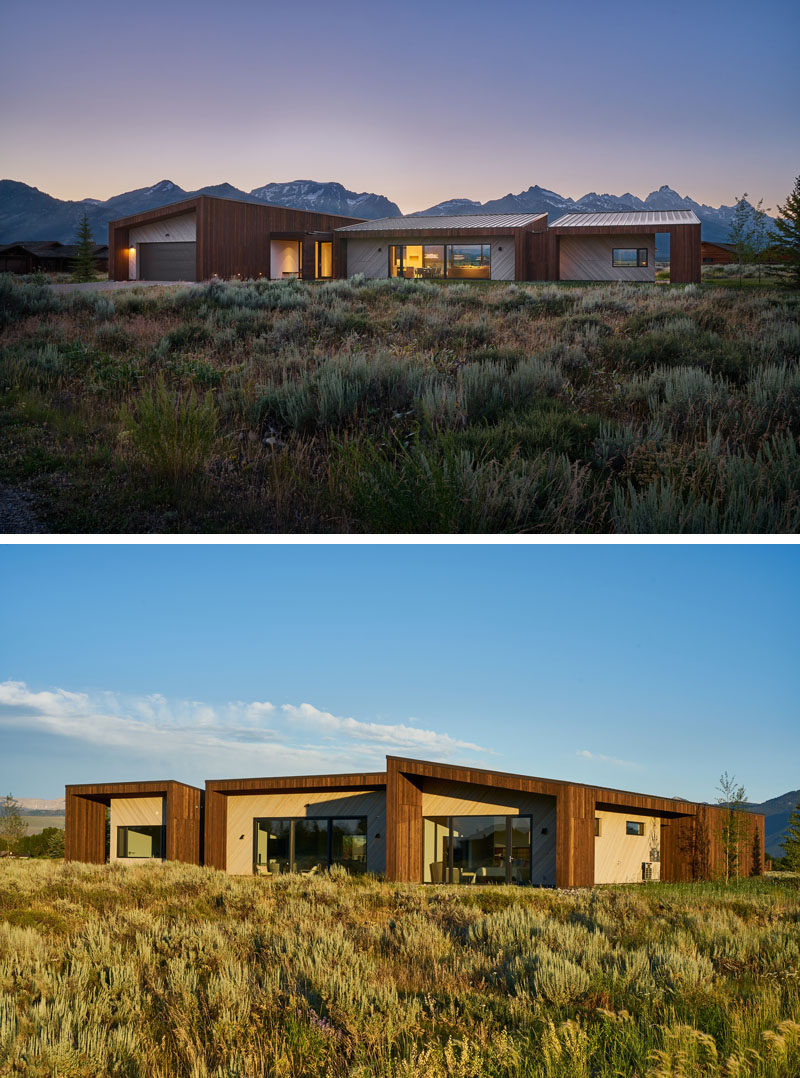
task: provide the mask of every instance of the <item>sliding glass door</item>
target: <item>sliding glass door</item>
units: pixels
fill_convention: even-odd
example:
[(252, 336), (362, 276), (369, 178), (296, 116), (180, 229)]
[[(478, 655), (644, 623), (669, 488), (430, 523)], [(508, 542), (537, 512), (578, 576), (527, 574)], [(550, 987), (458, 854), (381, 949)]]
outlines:
[(451, 817), (426, 817), (423, 821), (423, 852), (424, 866), (423, 879), (427, 882), (469, 884), (519, 884), (531, 882), (531, 816), (455, 816)]
[(365, 872), (367, 868), (367, 851), (366, 847), (367, 817), (338, 818), (303, 817), (299, 818), (254, 818), (253, 853), (254, 869), (257, 873), (273, 875), (289, 872), (311, 874), (328, 868), (333, 864), (340, 864), (350, 872)]

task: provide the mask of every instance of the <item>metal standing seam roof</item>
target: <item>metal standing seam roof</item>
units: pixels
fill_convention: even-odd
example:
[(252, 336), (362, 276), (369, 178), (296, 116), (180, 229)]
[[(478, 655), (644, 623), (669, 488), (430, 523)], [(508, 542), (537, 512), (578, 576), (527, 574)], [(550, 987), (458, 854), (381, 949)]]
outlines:
[(634, 226), (651, 227), (660, 225), (701, 224), (699, 218), (691, 210), (670, 210), (640, 211), (603, 212), (576, 212), (566, 214), (550, 224), (549, 228), (564, 227), (593, 227)]
[(512, 229), (522, 227), (547, 215), (543, 213), (526, 214), (485, 214), (435, 215), (412, 215), (371, 220), (337, 228), (336, 233), (351, 233), (393, 231), (405, 230), (411, 232), (434, 232), (438, 229), (462, 229), (467, 233), (470, 229), (485, 228), (505, 228)]

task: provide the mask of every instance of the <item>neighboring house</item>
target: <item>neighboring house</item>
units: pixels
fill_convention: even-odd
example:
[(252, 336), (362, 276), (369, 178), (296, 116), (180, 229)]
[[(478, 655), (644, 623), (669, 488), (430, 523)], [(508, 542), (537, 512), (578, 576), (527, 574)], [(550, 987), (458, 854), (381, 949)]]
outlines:
[[(20, 274), (29, 274), (37, 272), (71, 272), (74, 260), (77, 256), (77, 246), (64, 244), (57, 241), (19, 241), (10, 244), (0, 245), (0, 272)], [(94, 245), (95, 268), (100, 273), (108, 270), (108, 245)]]
[[(235, 875), (275, 875), (290, 871), (314, 874), (338, 863), (351, 872), (372, 872), (397, 881), (478, 885), (500, 883), (566, 887), (611, 883), (707, 878), (720, 872), (722, 808), (581, 784), (391, 757), (384, 772), (206, 781), (205, 791), (173, 781), (66, 786), (66, 858), (96, 863), (171, 860), (207, 865)], [(746, 813), (740, 872), (750, 874), (754, 835), (764, 851), (764, 815)], [(110, 845), (106, 851), (106, 821), (110, 825)]]
[(302, 278), (308, 280), (346, 277), (359, 273), (371, 278), (442, 278), (464, 280), (550, 281), (567, 280), (651, 281), (655, 279), (655, 234), (670, 234), (672, 282), (700, 281), (700, 221), (692, 211), (649, 211), (567, 214), (548, 226), (547, 214), (466, 214), (442, 216), (415, 215), (368, 221), (207, 196), (199, 196), (109, 223), (110, 277), (116, 280), (207, 280), (211, 278)]
[(726, 243), (701, 241), (701, 260), (702, 264), (729, 264), (737, 261), (737, 256), (733, 245)]

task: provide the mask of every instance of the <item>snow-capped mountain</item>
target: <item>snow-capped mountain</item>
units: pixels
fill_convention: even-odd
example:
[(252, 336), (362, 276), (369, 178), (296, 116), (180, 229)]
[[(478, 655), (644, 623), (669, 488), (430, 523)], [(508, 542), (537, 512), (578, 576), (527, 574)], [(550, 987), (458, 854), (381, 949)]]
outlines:
[[(123, 193), (104, 201), (88, 198), (81, 201), (60, 200), (26, 184), (10, 180), (0, 180), (0, 244), (21, 240), (56, 240), (72, 243), (83, 214), (87, 214), (96, 242), (106, 243), (108, 221), (154, 208), (199, 194), (284, 206), (367, 219), (400, 215), (400, 207), (381, 194), (350, 191), (339, 183), (302, 180), (269, 183), (247, 192), (227, 183), (208, 186), (188, 192), (167, 178), (151, 186)], [(734, 206), (713, 207), (699, 203), (665, 185), (641, 199), (629, 192), (620, 196), (590, 192), (576, 200), (535, 185), (517, 194), (510, 193), (484, 203), (461, 196), (415, 212), (428, 216), (471, 213), (548, 213), (551, 222), (566, 212), (582, 211), (589, 212), (646, 209), (692, 209), (701, 220), (704, 240), (726, 241), (733, 214)]]
[(481, 203), (477, 201), (465, 198), (454, 198), (438, 204), (425, 210), (417, 211), (415, 215), (422, 216), (451, 215), (478, 213), (481, 211)]
[(384, 196), (372, 193), (357, 193), (350, 191), (337, 182), (322, 183), (306, 180), (298, 180), (287, 183), (271, 183), (252, 190), (250, 195), (268, 203), (319, 212), (372, 219), (400, 215), (400, 208)]

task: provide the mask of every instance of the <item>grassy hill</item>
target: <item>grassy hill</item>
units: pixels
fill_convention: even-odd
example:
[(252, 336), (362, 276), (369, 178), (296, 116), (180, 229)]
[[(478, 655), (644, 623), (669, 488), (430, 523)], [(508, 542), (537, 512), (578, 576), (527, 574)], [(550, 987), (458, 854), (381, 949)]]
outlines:
[(46, 828), (53, 827), (64, 829), (65, 823), (65, 816), (63, 812), (59, 814), (33, 813), (22, 813), (22, 818), (27, 826), (26, 834), (30, 835), (39, 833)]
[(780, 1078), (800, 1072), (799, 881), (746, 880), (730, 885), (645, 885), (567, 892), (527, 889), (398, 885), (333, 873), (322, 877), (234, 878), (214, 871), (176, 865), (129, 867), (0, 861), (0, 1073), (31, 1078), (115, 1076), (209, 1078), (594, 1078), (609, 1075), (685, 1078)]

